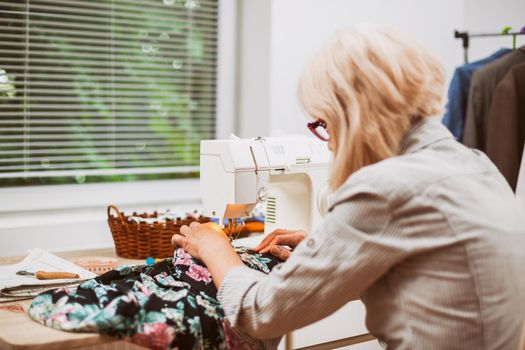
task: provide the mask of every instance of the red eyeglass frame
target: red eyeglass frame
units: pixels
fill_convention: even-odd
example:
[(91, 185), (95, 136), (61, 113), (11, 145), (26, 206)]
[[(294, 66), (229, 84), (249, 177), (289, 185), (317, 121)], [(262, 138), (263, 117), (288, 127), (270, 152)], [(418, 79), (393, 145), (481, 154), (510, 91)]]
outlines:
[(324, 141), (329, 141), (329, 138), (324, 137), (317, 132), (316, 128), (320, 126), (323, 127), (326, 131), (327, 126), (326, 122), (320, 119), (317, 120), (313, 122), (307, 123), (307, 126), (308, 128), (315, 136)]

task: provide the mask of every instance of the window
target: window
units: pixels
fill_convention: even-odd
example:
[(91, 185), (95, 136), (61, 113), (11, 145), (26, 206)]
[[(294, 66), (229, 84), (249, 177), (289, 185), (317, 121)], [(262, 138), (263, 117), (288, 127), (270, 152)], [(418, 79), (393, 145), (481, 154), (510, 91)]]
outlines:
[(0, 4), (0, 187), (41, 184), (60, 184), (190, 177), (198, 172), (200, 139), (215, 138), (218, 0), (2, 0)]

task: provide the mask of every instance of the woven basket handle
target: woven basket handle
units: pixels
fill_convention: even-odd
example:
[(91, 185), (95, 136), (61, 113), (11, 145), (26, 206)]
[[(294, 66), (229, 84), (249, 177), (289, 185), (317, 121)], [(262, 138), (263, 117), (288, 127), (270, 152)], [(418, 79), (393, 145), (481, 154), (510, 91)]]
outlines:
[(119, 209), (114, 205), (109, 205), (107, 209), (107, 213), (109, 218), (111, 215), (111, 209), (112, 209), (117, 212), (118, 218), (119, 218), (121, 222), (123, 222), (125, 221), (123, 216)]

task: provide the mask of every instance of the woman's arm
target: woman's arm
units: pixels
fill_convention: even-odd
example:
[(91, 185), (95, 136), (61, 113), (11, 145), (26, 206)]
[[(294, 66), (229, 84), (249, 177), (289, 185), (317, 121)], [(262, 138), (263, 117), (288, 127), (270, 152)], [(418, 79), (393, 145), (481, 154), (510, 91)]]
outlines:
[[(278, 266), (268, 275), (255, 271), (235, 261), (230, 248), (209, 245), (207, 249), (203, 249), (201, 258), (208, 266), (219, 288), (218, 297), (221, 302), (227, 318), (232, 325), (257, 338), (273, 338), (321, 319), (330, 314), (346, 303), (359, 297), (360, 294), (406, 254), (397, 227), (391, 223), (390, 209), (385, 199), (371, 190), (356, 192), (332, 210), (314, 232), (297, 246), (290, 258), (284, 263)], [(219, 250), (229, 251), (225, 257)]]
[(237, 254), (232, 248), (228, 242), (228, 247), (221, 248), (215, 247), (208, 247), (209, 251), (202, 254), (202, 259), (205, 264), (210, 272), (215, 285), (218, 290), (222, 284), (224, 278), (227, 273), (235, 267), (244, 266), (243, 262), (241, 260)]

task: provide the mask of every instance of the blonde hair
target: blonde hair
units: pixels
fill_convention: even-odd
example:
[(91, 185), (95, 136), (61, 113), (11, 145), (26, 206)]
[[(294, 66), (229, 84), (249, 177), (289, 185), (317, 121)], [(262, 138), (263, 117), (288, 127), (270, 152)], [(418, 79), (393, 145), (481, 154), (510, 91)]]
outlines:
[(336, 189), (344, 183), (349, 176), (360, 168), (398, 154), (401, 141), (411, 125), (425, 117), (434, 116), (442, 113), (444, 102), (444, 70), (440, 62), (426, 49), (415, 41), (405, 37), (391, 28), (385, 27), (358, 26), (339, 31), (334, 39), (314, 56), (301, 78), (299, 86), (299, 99), (305, 111), (314, 119), (320, 118), (327, 122), (331, 135), (334, 140), (334, 159), (330, 183), (332, 189)]

